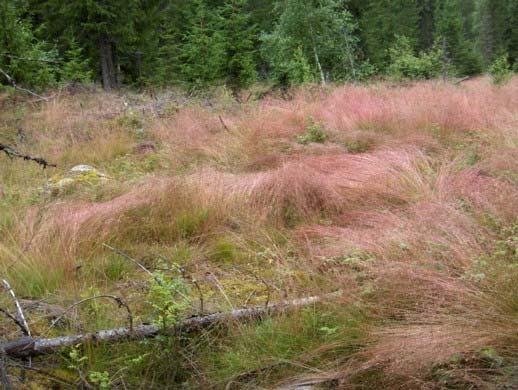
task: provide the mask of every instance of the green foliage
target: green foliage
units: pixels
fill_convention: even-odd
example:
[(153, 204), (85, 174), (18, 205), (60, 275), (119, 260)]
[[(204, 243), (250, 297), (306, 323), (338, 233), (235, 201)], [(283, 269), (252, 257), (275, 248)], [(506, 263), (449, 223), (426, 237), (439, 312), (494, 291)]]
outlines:
[[(280, 362), (272, 370), (278, 369), (283, 371), (290, 370), (290, 365), (281, 363), (294, 360), (307, 359), (304, 363), (315, 364), (327, 354), (338, 356), (352, 353), (357, 347), (359, 340), (363, 335), (361, 314), (352, 310), (339, 311), (329, 307), (322, 310), (307, 308), (293, 314), (276, 318), (266, 318), (261, 322), (241, 325), (227, 336), (206, 346), (201, 356), (201, 364), (210, 374), (213, 380), (220, 383), (226, 383), (231, 379), (243, 374), (257, 371), (262, 374), (267, 374), (261, 369), (272, 366), (272, 362)], [(250, 378), (247, 384), (260, 385), (262, 377), (267, 375), (257, 375), (257, 379)], [(334, 345), (333, 351), (326, 352), (325, 348), (319, 352), (317, 347), (325, 344)]]
[(410, 79), (428, 79), (436, 77), (440, 75), (444, 65), (442, 61), (443, 53), (439, 45), (434, 46), (429, 52), (422, 52), (418, 55), (415, 54), (409, 39), (404, 36), (398, 36), (393, 46), (389, 49), (390, 61), (387, 71), (388, 75), (397, 80)]
[(328, 139), (328, 135), (326, 134), (322, 125), (314, 121), (313, 118), (309, 118), (309, 123), (306, 129), (306, 133), (303, 135), (298, 137), (297, 141), (302, 144), (307, 144), (312, 142), (315, 143), (324, 143)]
[(111, 382), (109, 374), (107, 371), (100, 372), (96, 371), (93, 371), (88, 374), (88, 377), (91, 383), (97, 386), (98, 389), (103, 390), (107, 390), (111, 388)]
[[(311, 72), (314, 76), (318, 75), (321, 81), (326, 78), (341, 79), (354, 75), (356, 58), (356, 49), (357, 39), (354, 33), (356, 25), (350, 13), (333, 0), (327, 0), (318, 2), (311, 0), (298, 1), (288, 0), (276, 4), (276, 10), (280, 15), (275, 27), (271, 33), (264, 34), (262, 38), (263, 45), (262, 50), (263, 56), (271, 67), (275, 79), (283, 85), (290, 84), (296, 81), (307, 79), (307, 63), (311, 68)], [(303, 53), (296, 53), (299, 49)]]
[(488, 70), (493, 80), (494, 84), (499, 85), (503, 84), (511, 79), (513, 73), (510, 65), (508, 59), (508, 54), (506, 53), (494, 59), (496, 60), (491, 64)]
[(421, 2), (417, 2), (412, 0), (368, 0), (362, 3), (362, 12), (360, 18), (361, 33), (364, 44), (364, 48), (371, 62), (381, 71), (388, 65), (390, 59), (387, 48), (393, 46), (397, 36), (403, 36), (408, 37), (412, 50), (416, 50), (418, 35), (419, 19), (421, 8)]
[[(53, 85), (56, 79), (58, 53), (45, 42), (36, 39), (33, 32), (32, 27), (28, 20), (22, 19), (22, 14), (27, 10), (26, 3), (13, 0), (5, 0), (0, 3), (0, 67), (19, 84), (24, 84), (31, 87), (43, 87)], [(0, 75), (0, 83), (11, 84), (5, 79), (4, 75)]]
[(294, 51), (292, 59), (283, 64), (285, 70), (281, 70), (281, 74), (287, 81), (281, 81), (281, 84), (295, 85), (307, 83), (314, 81), (314, 77), (312, 72), (311, 67), (303, 52), (301, 47), (299, 47)]
[[(67, 368), (80, 373), (81, 376), (86, 376), (82, 374), (87, 371), (88, 361), (89, 360), (87, 356), (83, 355), (80, 344), (72, 347), (69, 352), (67, 361), (68, 363)], [(107, 390), (111, 388), (111, 381), (109, 373), (106, 371), (101, 372), (95, 371), (89, 371), (86, 375), (91, 383), (101, 390)]]
[(238, 255), (236, 246), (231, 242), (223, 238), (216, 241), (213, 246), (210, 252), (211, 259), (218, 263), (223, 264), (227, 263), (228, 264), (232, 264)]
[(463, 28), (464, 25), (459, 0), (437, 0), (434, 14), (435, 18), (435, 36), (436, 40), (444, 51), (445, 60), (451, 63), (459, 75), (470, 75), (479, 73), (481, 70), (481, 60), (480, 55), (475, 52), (475, 43), (470, 41), (466, 35)]
[(239, 89), (250, 86), (257, 78), (255, 55), (255, 44), (256, 26), (251, 23), (250, 15), (244, 10), (248, 0), (230, 0), (220, 9), (220, 20), (219, 27), (224, 37), (225, 55), (226, 53), (224, 74), (225, 73), (229, 86), (234, 89)]
[(194, 9), (192, 14), (189, 19), (189, 27), (185, 35), (185, 40), (180, 48), (181, 70), (183, 78), (187, 83), (196, 87), (201, 87), (220, 82), (224, 77), (225, 55), (225, 38), (221, 30), (218, 29), (218, 17), (208, 7), (204, 0), (195, 0), (193, 4)]
[(153, 309), (153, 321), (158, 325), (164, 328), (170, 327), (175, 324), (190, 305), (188, 296), (189, 290), (185, 282), (178, 276), (169, 276), (162, 272), (155, 272), (151, 278), (147, 301)]
[[(37, 89), (54, 85), (57, 81), (82, 83), (101, 79), (115, 89), (120, 83), (157, 86), (180, 85), (199, 91), (208, 87), (226, 84), (234, 94), (240, 89), (249, 87), (258, 80), (272, 80), (282, 87), (318, 81), (366, 80), (375, 73), (388, 74), (397, 79), (429, 78), (438, 76), (439, 55), (445, 70), (454, 71), (459, 75), (474, 75), (488, 68), (503, 51), (508, 53), (511, 67), (516, 66), (518, 55), (518, 2), (511, 0), (351, 0), (347, 1), (331, 0), (196, 0), (191, 2), (122, 0), (104, 1), (100, 0), (80, 1), (3, 0), (0, 4), (0, 67), (20, 83)], [(0, 76), (0, 83), (7, 85), (7, 80)]]
[(60, 69), (60, 78), (62, 82), (69, 82), (90, 83), (93, 77), (93, 73), (90, 69), (89, 62), (83, 55), (83, 48), (81, 48), (75, 40), (72, 40), (69, 47), (64, 56), (64, 62)]

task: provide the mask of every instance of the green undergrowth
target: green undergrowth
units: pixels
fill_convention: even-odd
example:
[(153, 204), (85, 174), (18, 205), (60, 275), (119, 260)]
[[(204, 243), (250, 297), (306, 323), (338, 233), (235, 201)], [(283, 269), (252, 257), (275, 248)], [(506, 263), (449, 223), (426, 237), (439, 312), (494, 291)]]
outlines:
[(70, 360), (79, 360), (79, 369), (85, 377), (95, 373), (105, 373), (111, 387), (116, 388), (123, 383), (131, 387), (183, 389), (214, 388), (255, 388), (273, 383), (288, 375), (302, 372), (309, 368), (316, 371), (332, 366), (335, 360), (344, 359), (358, 350), (365, 343), (368, 321), (359, 308), (328, 305), (316, 305), (296, 311), (245, 323), (234, 323), (230, 321), (197, 334), (174, 336), (161, 335), (155, 338), (120, 344), (115, 349), (107, 345), (88, 344), (65, 350), (62, 354), (62, 367), (56, 371), (61, 375), (76, 376), (78, 370)]

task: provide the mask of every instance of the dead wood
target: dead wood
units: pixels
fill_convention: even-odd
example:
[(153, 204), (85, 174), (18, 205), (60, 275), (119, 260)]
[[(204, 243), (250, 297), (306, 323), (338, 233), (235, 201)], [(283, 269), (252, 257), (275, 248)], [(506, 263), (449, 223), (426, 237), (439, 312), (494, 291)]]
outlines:
[(161, 333), (168, 333), (179, 332), (188, 333), (198, 331), (206, 327), (227, 321), (241, 321), (260, 318), (269, 315), (279, 314), (285, 311), (314, 304), (340, 296), (341, 291), (321, 296), (316, 296), (286, 301), (271, 305), (269, 307), (261, 306), (249, 308), (235, 309), (229, 312), (219, 312), (208, 315), (189, 318), (181, 321), (171, 328), (164, 329), (156, 325), (142, 325), (134, 327), (133, 331), (128, 328), (101, 330), (97, 332), (51, 338), (38, 338), (26, 337), (5, 343), (2, 347), (6, 355), (12, 358), (21, 358), (46, 354), (51, 354), (60, 350), (61, 348), (87, 342), (116, 342), (139, 339), (149, 337), (153, 337)]
[(38, 98), (40, 100), (48, 101), (50, 98), (38, 94), (28, 89), (18, 86), (13, 77), (11, 76), (2, 69), (0, 67), (0, 72), (7, 80), (12, 86), (12, 87), (16, 89), (27, 93)]
[(33, 161), (42, 166), (43, 168), (44, 169), (48, 167), (56, 167), (56, 165), (48, 162), (44, 159), (40, 157), (35, 157), (28, 155), (23, 154), (19, 152), (13, 148), (7, 145), (0, 143), (0, 152), (4, 152), (9, 158), (20, 158), (24, 160)]

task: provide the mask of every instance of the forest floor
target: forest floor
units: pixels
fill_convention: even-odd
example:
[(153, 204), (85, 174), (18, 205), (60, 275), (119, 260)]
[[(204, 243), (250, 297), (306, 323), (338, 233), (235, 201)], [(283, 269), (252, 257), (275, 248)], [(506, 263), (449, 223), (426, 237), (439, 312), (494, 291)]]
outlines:
[[(242, 104), (220, 89), (207, 98), (194, 98), (170, 91), (147, 93), (106, 93), (95, 90), (58, 91), (48, 103), (5, 94), (0, 96), (0, 141), (28, 154), (42, 156), (58, 167), (43, 169), (34, 162), (0, 156), (0, 277), (7, 279), (22, 302), (33, 337), (48, 337), (127, 326), (127, 312), (109, 299), (93, 299), (64, 312), (64, 308), (89, 297), (108, 294), (122, 298), (132, 310), (134, 324), (155, 323), (168, 327), (180, 319), (201, 313), (200, 296), (206, 313), (340, 291), (341, 295), (325, 302), (255, 321), (224, 323), (192, 335), (165, 334), (155, 338), (109, 345), (92, 343), (67, 348), (56, 355), (32, 359), (32, 369), (22, 374), (19, 361), (7, 362), (11, 381), (21, 388), (168, 388), (292, 388), (297, 382), (318, 383), (319, 388), (374, 389), (512, 389), (518, 382), (518, 81), (516, 77), (503, 86), (495, 86), (485, 77), (454, 85), (437, 81), (409, 83), (310, 87), (289, 92), (289, 96), (244, 97)], [(20, 330), (8, 318), (1, 319), (0, 330), (3, 341), (20, 338)], [(8, 294), (1, 294), (0, 307), (16, 312)], [(138, 261), (141, 266), (121, 255), (120, 250)]]

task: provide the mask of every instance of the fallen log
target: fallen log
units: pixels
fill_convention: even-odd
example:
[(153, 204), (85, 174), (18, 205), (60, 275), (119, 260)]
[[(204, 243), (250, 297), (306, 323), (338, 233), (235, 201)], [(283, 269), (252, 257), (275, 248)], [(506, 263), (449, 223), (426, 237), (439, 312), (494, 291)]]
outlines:
[(237, 309), (227, 312), (219, 312), (207, 315), (184, 319), (171, 328), (165, 329), (156, 325), (145, 325), (135, 326), (132, 330), (128, 328), (121, 328), (105, 330), (89, 333), (51, 338), (40, 338), (26, 337), (5, 343), (1, 346), (8, 357), (15, 358), (21, 358), (54, 353), (64, 347), (87, 342), (113, 342), (152, 337), (165, 332), (170, 333), (178, 332), (185, 333), (195, 332), (208, 326), (223, 322), (227, 320), (238, 321), (260, 318), (267, 315), (279, 314), (285, 311), (317, 303), (340, 296), (341, 292), (280, 302), (267, 307), (263, 306), (249, 308)]

